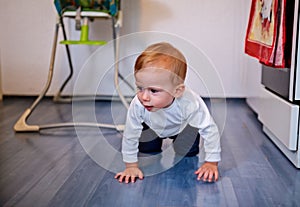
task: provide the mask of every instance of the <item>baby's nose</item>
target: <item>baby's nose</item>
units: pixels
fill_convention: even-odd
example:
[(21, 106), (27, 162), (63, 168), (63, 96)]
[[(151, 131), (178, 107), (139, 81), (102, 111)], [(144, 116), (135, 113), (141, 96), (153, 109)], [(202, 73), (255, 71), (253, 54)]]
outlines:
[(148, 101), (150, 97), (149, 94), (149, 90), (144, 90), (142, 93), (142, 98), (144, 101)]

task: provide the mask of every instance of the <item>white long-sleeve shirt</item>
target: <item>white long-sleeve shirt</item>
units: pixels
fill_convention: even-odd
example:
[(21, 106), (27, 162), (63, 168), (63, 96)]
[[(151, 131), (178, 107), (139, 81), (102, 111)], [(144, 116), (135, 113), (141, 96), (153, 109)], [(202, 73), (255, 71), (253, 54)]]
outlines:
[(164, 138), (173, 136), (179, 134), (188, 125), (199, 129), (199, 133), (204, 141), (205, 161), (217, 162), (221, 160), (220, 151), (221, 153), (220, 141), (220, 137), (217, 126), (212, 118), (206, 105), (199, 95), (198, 95), (191, 90), (186, 88), (184, 94), (180, 98), (176, 98), (170, 106), (159, 110), (155, 112), (150, 112), (145, 109), (136, 96), (134, 98), (131, 103), (128, 111), (122, 143), (122, 153), (124, 162), (129, 163), (138, 162), (138, 147), (139, 141), (143, 128), (142, 124), (143, 122), (149, 126), (158, 136)]

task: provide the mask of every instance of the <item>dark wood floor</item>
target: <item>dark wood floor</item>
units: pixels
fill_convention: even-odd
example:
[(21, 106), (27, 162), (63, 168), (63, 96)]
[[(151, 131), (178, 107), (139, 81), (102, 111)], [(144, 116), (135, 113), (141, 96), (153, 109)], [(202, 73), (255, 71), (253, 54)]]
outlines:
[[(145, 177), (142, 181), (138, 180), (135, 184), (122, 184), (114, 179), (114, 173), (105, 166), (104, 167), (89, 155), (83, 147), (78, 135), (86, 135), (90, 138), (97, 139), (98, 134), (88, 128), (84, 128), (77, 131), (71, 128), (45, 130), (40, 133), (15, 133), (12, 128), (17, 119), (32, 102), (31, 98), (7, 97), (0, 104), (0, 206), (91, 206), (112, 207), (116, 206), (141, 207), (148, 207), (162, 206), (166, 207), (203, 206), (300, 206), (300, 171), (295, 168), (263, 133), (254, 113), (250, 110), (243, 99), (227, 99), (227, 116), (225, 128), (222, 134), (222, 161), (219, 166), (221, 177), (219, 181), (214, 183), (206, 183), (197, 181), (193, 171), (198, 167), (198, 157), (185, 158), (171, 168), (160, 173)], [(56, 104), (46, 98), (28, 120), (29, 123), (49, 123), (57, 121), (63, 122), (72, 120), (72, 108), (70, 104)], [(109, 123), (112, 119), (110, 115), (111, 106), (109, 102), (97, 102), (95, 112), (97, 120)], [(121, 134), (113, 130), (102, 130), (101, 132), (110, 144), (117, 152), (120, 148)], [(121, 106), (116, 116), (124, 116), (124, 111)], [(112, 167), (115, 163), (110, 163)]]

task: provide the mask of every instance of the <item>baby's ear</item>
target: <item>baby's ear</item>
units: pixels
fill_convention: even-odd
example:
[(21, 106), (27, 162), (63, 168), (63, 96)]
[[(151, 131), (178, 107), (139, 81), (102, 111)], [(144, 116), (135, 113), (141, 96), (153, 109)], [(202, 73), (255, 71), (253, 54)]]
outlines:
[(178, 98), (182, 96), (185, 90), (185, 85), (184, 84), (181, 84), (177, 85), (175, 89), (174, 96), (176, 98)]

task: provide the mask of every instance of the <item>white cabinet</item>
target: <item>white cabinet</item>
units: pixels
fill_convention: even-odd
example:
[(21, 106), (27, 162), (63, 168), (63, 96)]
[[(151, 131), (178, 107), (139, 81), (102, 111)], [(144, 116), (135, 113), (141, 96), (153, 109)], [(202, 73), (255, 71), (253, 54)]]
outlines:
[(277, 146), (294, 165), (298, 168), (300, 168), (300, 146), (299, 137), (298, 133), (300, 128), (299, 125), (299, 105), (293, 104), (285, 100), (263, 88), (260, 96), (255, 97), (247, 98), (247, 102), (250, 107), (256, 112), (258, 116), (258, 120), (263, 124), (263, 130), (268, 136)]
[(299, 122), (298, 118), (299, 114), (299, 106), (288, 102), (281, 98), (266, 90), (264, 90), (265, 96), (261, 98), (260, 105), (261, 110), (258, 115), (258, 119), (263, 123), (264, 127), (269, 129), (289, 150), (295, 151), (297, 150), (298, 130)]

